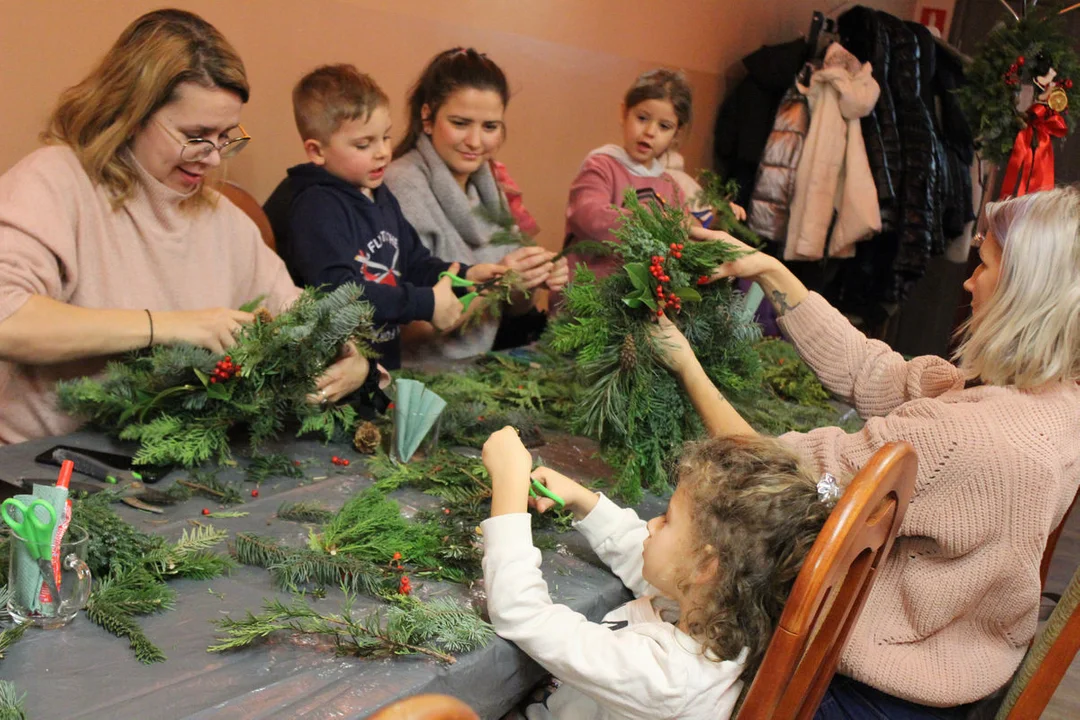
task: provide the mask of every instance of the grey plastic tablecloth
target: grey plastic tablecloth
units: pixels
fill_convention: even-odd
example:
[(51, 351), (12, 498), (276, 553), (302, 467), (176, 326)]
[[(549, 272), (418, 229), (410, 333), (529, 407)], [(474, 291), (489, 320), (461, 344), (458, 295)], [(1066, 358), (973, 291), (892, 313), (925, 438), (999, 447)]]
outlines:
[[(136, 661), (126, 641), (112, 636), (82, 616), (60, 631), (29, 630), (0, 663), (0, 678), (14, 682), (25, 695), (29, 717), (41, 720), (107, 718), (168, 720), (174, 718), (253, 720), (265, 718), (363, 718), (394, 700), (421, 693), (446, 693), (464, 700), (484, 718), (499, 718), (541, 678), (544, 672), (511, 644), (498, 637), (483, 649), (459, 657), (453, 666), (411, 657), (372, 660), (336, 657), (325, 644), (280, 636), (248, 649), (222, 654), (208, 654), (205, 649), (215, 641), (214, 619), (260, 608), (264, 598), (288, 595), (276, 591), (267, 571), (243, 566), (229, 576), (207, 581), (174, 581), (179, 596), (174, 610), (139, 620), (147, 635), (168, 655), (167, 662), (146, 666)], [(364, 474), (362, 461), (340, 470), (329, 462), (334, 453), (354, 459), (359, 457), (342, 446), (324, 446), (312, 441), (291, 441), (278, 448), (295, 458), (316, 460), (305, 468), (309, 476), (328, 475), (319, 482), (274, 478), (263, 483), (259, 498), (248, 498), (240, 508), (251, 514), (244, 518), (211, 520), (215, 526), (234, 532), (249, 531), (301, 542), (308, 534), (305, 526), (272, 517), (282, 501), (319, 500), (334, 508), (372, 481)], [(576, 532), (559, 536), (563, 549), (544, 553), (544, 571), (554, 598), (595, 620), (630, 597), (619, 581), (602, 565)], [(121, 448), (99, 434), (84, 432), (0, 448), (0, 481), (55, 477), (56, 469), (34, 463), (34, 456), (58, 443), (109, 451)], [(213, 502), (197, 497), (158, 516), (116, 505), (125, 519), (144, 530), (175, 538)], [(470, 589), (454, 585), (416, 582), (420, 595), (448, 593), (469, 601)], [(406, 511), (438, 502), (435, 498), (408, 492), (396, 494)], [(317, 605), (334, 613), (340, 608), (341, 592), (333, 591)], [(541, 450), (547, 462), (564, 471), (574, 471), (551, 460), (561, 454), (550, 448)], [(186, 473), (176, 470), (158, 484), (162, 488)], [(659, 510), (654, 500), (648, 510)]]

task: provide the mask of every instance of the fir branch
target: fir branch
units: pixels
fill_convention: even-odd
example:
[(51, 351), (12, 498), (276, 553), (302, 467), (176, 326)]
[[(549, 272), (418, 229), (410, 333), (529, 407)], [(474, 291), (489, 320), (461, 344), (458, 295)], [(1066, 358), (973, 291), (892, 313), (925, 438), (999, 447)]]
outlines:
[(237, 487), (218, 480), (215, 473), (196, 471), (192, 473), (195, 480), (177, 479), (176, 484), (189, 489), (196, 494), (210, 498), (224, 505), (238, 504), (243, 502), (243, 496)]
[(357, 618), (351, 609), (356, 597), (348, 594), (341, 614), (324, 614), (316, 612), (299, 597), (287, 604), (275, 599), (265, 600), (262, 614), (248, 613), (244, 619), (225, 618), (217, 623), (224, 634), (208, 651), (221, 652), (246, 647), (275, 633), (286, 631), (300, 635), (330, 636), (339, 654), (363, 657), (409, 654), (425, 654), (450, 665), (456, 661), (448, 652), (467, 652), (485, 645), (493, 636), (493, 629), (474, 612), (447, 598), (440, 598), (424, 603), (406, 597), (385, 610), (377, 609)]
[(245, 471), (247, 482), (261, 483), (271, 477), (300, 478), (305, 477), (302, 469), (287, 455), (279, 453), (260, 454), (253, 455)]
[(301, 502), (283, 502), (279, 507), (276, 513), (277, 517), (283, 520), (304, 523), (324, 523), (334, 515), (333, 511), (316, 502)]

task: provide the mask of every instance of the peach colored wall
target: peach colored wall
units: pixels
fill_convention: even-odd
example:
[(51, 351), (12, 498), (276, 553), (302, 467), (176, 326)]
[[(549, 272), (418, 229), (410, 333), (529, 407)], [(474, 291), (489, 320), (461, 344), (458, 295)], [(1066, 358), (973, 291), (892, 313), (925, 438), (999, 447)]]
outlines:
[[(514, 96), (507, 113), (509, 140), (500, 154), (525, 192), (526, 201), (544, 229), (542, 241), (553, 246), (562, 242), (562, 218), (568, 185), (587, 150), (618, 138), (617, 109), (624, 90), (638, 73), (661, 64), (685, 69), (695, 89), (695, 124), (683, 148), (691, 172), (709, 165), (712, 125), (718, 102), (741, 75), (739, 59), (763, 44), (782, 43), (806, 31), (812, 9), (840, 11), (852, 3), (808, 0), (569, 0), (305, 0), (174, 0), (175, 6), (197, 12), (216, 25), (237, 48), (247, 66), (253, 91), (243, 122), (255, 141), (231, 163), (230, 177), (264, 200), (289, 166), (304, 159), (291, 116), (290, 89), (302, 73), (323, 62), (351, 62), (373, 75), (390, 95), (400, 132), (406, 91), (425, 62), (437, 51), (457, 45), (474, 45), (498, 61), (510, 79)], [(81, 79), (131, 19), (163, 4), (144, 0), (0, 0), (0, 172), (37, 146), (37, 136), (60, 90)], [(910, 19), (916, 0), (872, 0), (865, 3)]]

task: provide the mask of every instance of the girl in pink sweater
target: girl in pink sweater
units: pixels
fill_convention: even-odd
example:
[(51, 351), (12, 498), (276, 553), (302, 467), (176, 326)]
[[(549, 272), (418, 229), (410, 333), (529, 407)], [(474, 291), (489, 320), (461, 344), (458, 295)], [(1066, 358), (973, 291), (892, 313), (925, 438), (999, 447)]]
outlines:
[[(249, 91), (243, 64), (235, 51), (213, 26), (192, 13), (163, 9), (143, 15), (127, 28), (101, 62), (83, 81), (63, 93), (44, 134), (50, 145), (31, 153), (0, 179), (0, 445), (73, 431), (79, 422), (56, 409), (54, 390), (56, 381), (99, 372), (108, 357), (157, 344), (188, 342), (220, 353), (233, 344), (233, 334), (253, 315), (233, 309), (261, 295), (269, 310), (276, 313), (299, 295), (282, 261), (263, 244), (257, 227), (243, 212), (210, 187), (210, 179), (220, 174), (222, 161), (240, 151), (249, 139), (238, 121)], [(362, 385), (370, 363), (349, 347), (319, 381), (312, 402), (336, 400)]]
[[(623, 215), (622, 206), (627, 188), (633, 188), (642, 200), (652, 199), (681, 206), (686, 200), (676, 181), (666, 170), (659, 158), (665, 154), (692, 119), (692, 92), (684, 76), (677, 72), (657, 68), (641, 75), (627, 93), (622, 104), (622, 143), (605, 145), (590, 152), (571, 186), (566, 214), (566, 243), (570, 245), (579, 240), (604, 241), (615, 239), (611, 231), (617, 228)], [(584, 261), (600, 278), (610, 274), (620, 265), (615, 257), (587, 258), (570, 254), (570, 267)]]
[[(840, 659), (840, 671), (819, 710), (818, 718), (871, 717), (960, 717), (1011, 679), (1035, 633), (1040, 596), (1040, 562), (1048, 534), (1058, 525), (1080, 485), (1080, 226), (1080, 189), (1072, 187), (1037, 193), (987, 206), (987, 232), (979, 248), (981, 264), (964, 286), (972, 295), (972, 318), (964, 328), (957, 366), (932, 355), (908, 361), (881, 342), (867, 339), (819, 295), (809, 292), (777, 259), (755, 252), (718, 268), (713, 277), (747, 277), (760, 283), (778, 311), (780, 327), (827, 388), (852, 404), (867, 421), (863, 429), (851, 435), (834, 426), (781, 437), (820, 469), (849, 477), (884, 443), (902, 439), (914, 445), (920, 459), (915, 494), (897, 539)], [(755, 433), (710, 382), (681, 333), (663, 318), (657, 335), (668, 348), (671, 369), (678, 375), (712, 436)]]

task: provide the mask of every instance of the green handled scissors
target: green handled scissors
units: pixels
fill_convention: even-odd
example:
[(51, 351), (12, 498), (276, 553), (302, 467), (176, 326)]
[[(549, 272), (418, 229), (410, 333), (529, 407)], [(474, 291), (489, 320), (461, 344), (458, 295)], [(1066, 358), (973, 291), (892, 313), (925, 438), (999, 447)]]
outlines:
[(557, 494), (548, 488), (542, 483), (535, 479), (531, 479), (531, 487), (529, 493), (531, 497), (538, 498), (538, 493), (554, 501), (560, 507), (565, 507), (565, 501)]
[[(38, 560), (51, 560), (51, 549), (53, 533), (56, 523), (56, 512), (50, 503), (37, 498), (27, 506), (18, 499), (9, 498), (0, 505), (0, 516), (25, 543), (32, 557)], [(20, 512), (20, 520), (15, 520), (10, 513), (10, 507)], [(48, 521), (42, 520), (38, 508), (44, 508), (48, 516)]]
[(450, 277), (452, 287), (470, 287), (474, 290), (459, 298), (464, 310), (468, 310), (472, 301), (482, 293), (495, 286), (499, 278), (495, 278), (481, 283), (469, 280), (447, 271), (439, 273), (439, 278), (446, 277)]
[[(31, 557), (36, 561), (50, 591), (54, 603), (59, 603), (60, 598), (51, 561), (53, 536), (56, 523), (56, 512), (51, 503), (37, 498), (28, 506), (16, 498), (8, 498), (0, 506), (0, 515), (19, 538), (23, 540)], [(47, 521), (41, 519), (38, 508), (44, 508), (48, 516)], [(10, 509), (18, 510), (21, 520), (15, 520), (11, 514)]]

